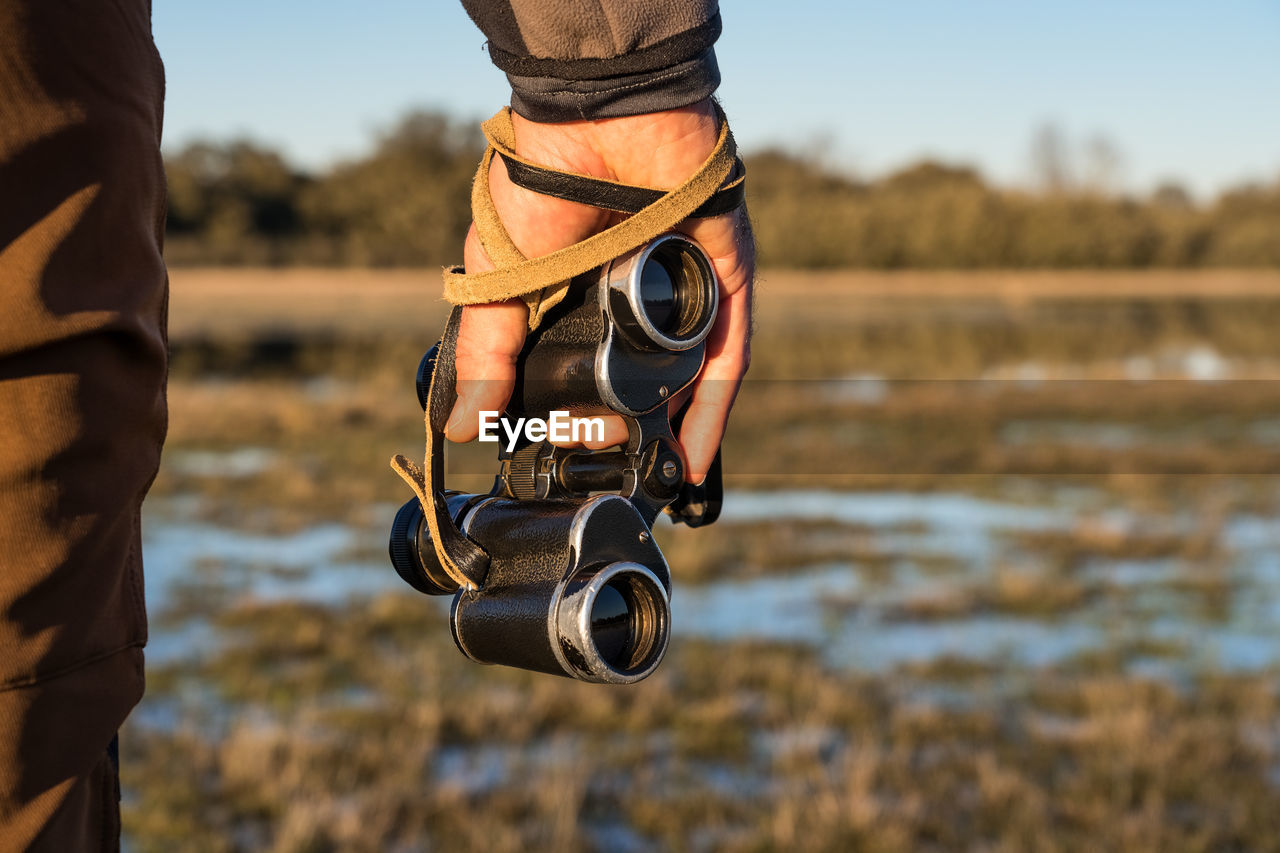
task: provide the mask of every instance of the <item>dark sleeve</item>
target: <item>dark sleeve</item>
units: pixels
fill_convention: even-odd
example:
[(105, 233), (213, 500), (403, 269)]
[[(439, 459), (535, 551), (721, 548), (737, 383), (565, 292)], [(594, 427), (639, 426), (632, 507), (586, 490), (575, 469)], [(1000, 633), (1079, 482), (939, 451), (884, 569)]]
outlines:
[(542, 122), (618, 117), (675, 108), (698, 102), (712, 94), (720, 81), (713, 45), (722, 30), (717, 0), (462, 0), (463, 6), (487, 37), (490, 58), (506, 74), (512, 87), (511, 107), (526, 118)]

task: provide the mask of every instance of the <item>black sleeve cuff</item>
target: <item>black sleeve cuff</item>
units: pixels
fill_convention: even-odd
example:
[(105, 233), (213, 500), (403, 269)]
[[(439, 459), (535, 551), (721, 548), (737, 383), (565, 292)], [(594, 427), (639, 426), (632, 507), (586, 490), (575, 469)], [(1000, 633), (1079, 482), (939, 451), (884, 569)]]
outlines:
[(713, 94), (721, 79), (713, 47), (709, 46), (693, 58), (659, 70), (644, 71), (599, 79), (567, 79), (549, 76), (522, 76), (509, 71), (507, 75), (512, 87), (511, 106), (520, 115), (533, 121), (546, 123), (619, 117), (673, 109), (699, 102)]

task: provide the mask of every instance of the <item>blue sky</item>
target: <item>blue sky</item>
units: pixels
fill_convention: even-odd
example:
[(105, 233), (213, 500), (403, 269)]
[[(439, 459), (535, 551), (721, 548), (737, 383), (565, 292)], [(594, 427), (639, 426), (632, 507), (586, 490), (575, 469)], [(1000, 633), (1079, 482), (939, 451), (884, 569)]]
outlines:
[[(1174, 177), (1202, 196), (1242, 181), (1280, 179), (1280, 0), (1013, 2), (1009, 0), (899, 0), (876, 2), (723, 0), (724, 33), (717, 46), (724, 82), (719, 92), (743, 149), (774, 145), (821, 154), (832, 166), (870, 177), (926, 156), (972, 165), (1003, 184), (1025, 184), (1031, 178), (1031, 140), (1036, 128), (1053, 122), (1078, 146), (1102, 134), (1123, 154), (1120, 179), (1129, 190), (1143, 191)], [(377, 132), (412, 107), (438, 108), (477, 120), (505, 103), (510, 90), (483, 51), (483, 37), (454, 0), (156, 0), (152, 23), (169, 75), (165, 140), (170, 149), (194, 138), (246, 136), (277, 146), (309, 168), (365, 152)]]

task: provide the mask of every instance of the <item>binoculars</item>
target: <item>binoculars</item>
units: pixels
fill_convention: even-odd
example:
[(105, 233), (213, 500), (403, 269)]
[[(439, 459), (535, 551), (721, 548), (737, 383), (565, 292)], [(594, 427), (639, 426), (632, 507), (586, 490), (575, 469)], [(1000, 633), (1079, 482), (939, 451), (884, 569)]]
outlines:
[[(684, 457), (674, 435), (683, 411), (671, 418), (670, 401), (691, 385), (703, 368), (706, 339), (718, 313), (718, 285), (709, 259), (695, 241), (671, 232), (618, 259), (572, 280), (566, 295), (528, 337), (517, 361), (517, 378), (504, 420), (547, 418), (568, 409), (578, 416), (621, 415), (628, 429), (626, 444), (599, 451), (563, 448), (515, 431), (499, 445), (495, 482), (488, 495), (445, 491), (448, 518), (462, 535), (489, 556), (487, 572), (478, 588), (463, 588), (443, 570), (419, 499), (402, 505), (392, 525), (389, 549), (392, 566), (405, 581), (422, 593), (453, 596), (450, 618), (452, 636), (462, 653), (476, 662), (507, 665), (600, 683), (634, 683), (654, 672), (666, 652), (670, 631), (671, 572), (650, 530), (660, 513), (694, 527), (714, 522), (723, 500), (719, 452), (703, 485), (684, 483)], [(417, 375), (418, 398), (426, 410), (439, 343), (422, 358)]]

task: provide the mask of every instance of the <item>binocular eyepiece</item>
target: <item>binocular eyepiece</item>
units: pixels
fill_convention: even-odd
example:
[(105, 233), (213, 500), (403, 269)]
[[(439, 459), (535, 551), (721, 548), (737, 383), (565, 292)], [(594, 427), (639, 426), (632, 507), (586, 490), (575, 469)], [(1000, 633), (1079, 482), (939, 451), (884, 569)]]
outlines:
[[(666, 403), (698, 377), (718, 306), (718, 283), (704, 250), (683, 235), (666, 234), (626, 256), (572, 281), (566, 296), (529, 335), (518, 359), (515, 389), (504, 418), (532, 418), (567, 409), (580, 416), (619, 414), (628, 422), (627, 444), (605, 451), (568, 450), (523, 437), (499, 449), (496, 482), (488, 495), (443, 493), (452, 526), (489, 556), (487, 573), (479, 589), (461, 589), (440, 564), (424, 510), (416, 498), (402, 506), (393, 522), (389, 548), (392, 565), (404, 580), (422, 593), (454, 596), (449, 619), (458, 649), (477, 662), (503, 664), (601, 683), (633, 683), (653, 673), (665, 653), (670, 633), (670, 571), (650, 532), (651, 525), (662, 511), (693, 527), (715, 521), (720, 506), (719, 459), (703, 487), (683, 485), (684, 459), (672, 431)], [(418, 399), (426, 409), (437, 347), (422, 358), (417, 377)]]
[(669, 597), (665, 586), (655, 573), (640, 563), (619, 560), (597, 570), (581, 572), (566, 586), (557, 607), (557, 623), (566, 659), (575, 669), (601, 681), (639, 680), (655, 668), (665, 652), (669, 636)]
[(619, 329), (635, 347), (648, 352), (675, 352), (687, 350), (703, 342), (714, 324), (718, 305), (716, 280), (708, 259), (699, 247), (683, 237), (668, 235), (647, 245), (632, 256), (610, 266), (607, 275), (608, 314)]

